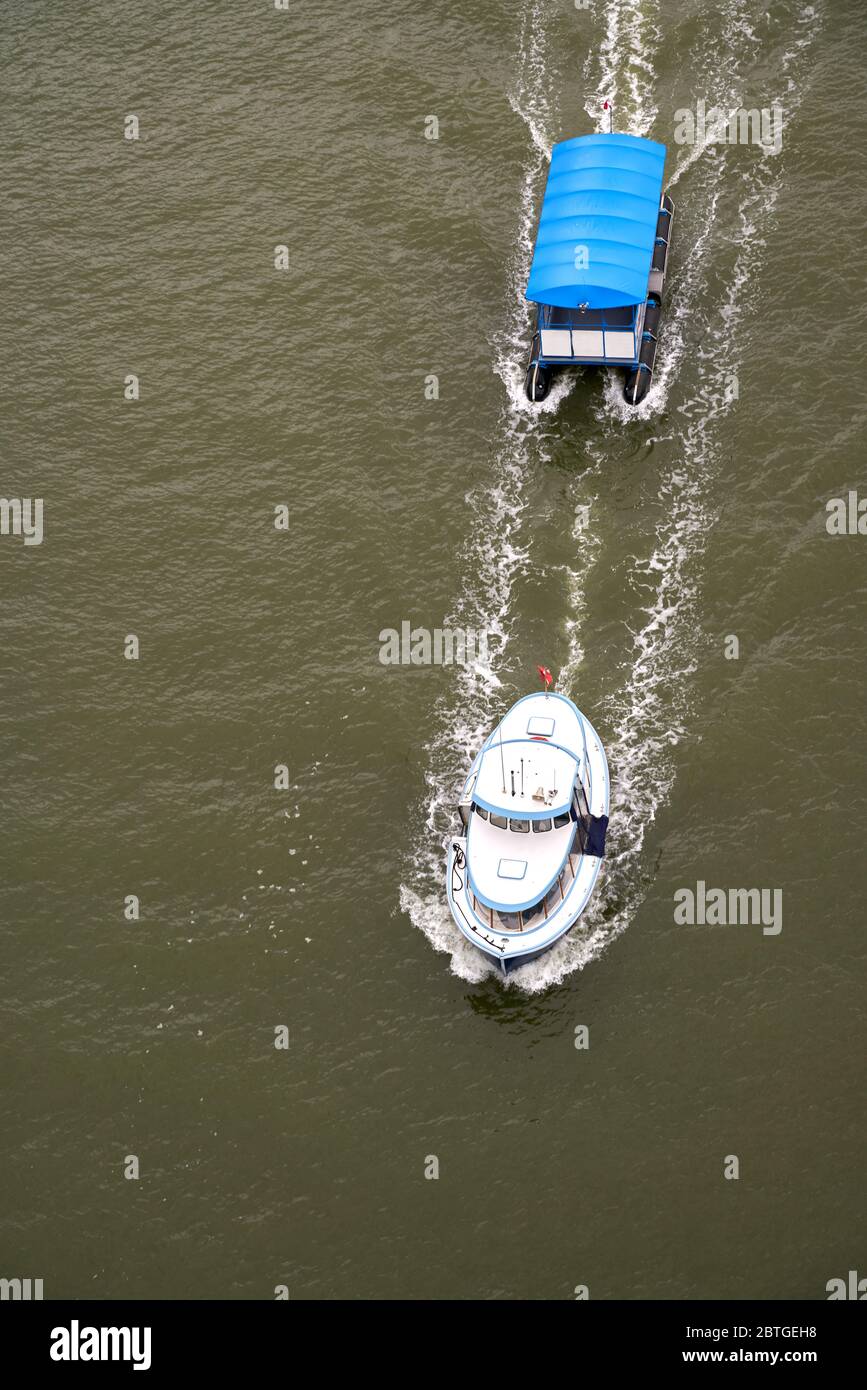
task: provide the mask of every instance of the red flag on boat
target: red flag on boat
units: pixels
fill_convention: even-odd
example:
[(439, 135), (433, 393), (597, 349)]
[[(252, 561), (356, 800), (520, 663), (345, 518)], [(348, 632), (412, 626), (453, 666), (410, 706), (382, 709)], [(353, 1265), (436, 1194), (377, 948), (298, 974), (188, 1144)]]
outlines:
[(537, 664), (537, 669), (541, 678), (545, 685), (546, 689), (552, 684), (553, 678), (550, 669), (548, 668)]

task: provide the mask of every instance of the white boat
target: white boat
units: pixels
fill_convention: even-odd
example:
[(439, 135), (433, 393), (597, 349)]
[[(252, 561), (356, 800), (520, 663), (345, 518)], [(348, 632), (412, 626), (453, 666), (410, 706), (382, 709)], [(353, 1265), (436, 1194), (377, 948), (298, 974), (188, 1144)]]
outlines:
[(568, 932), (584, 911), (596, 883), (604, 851), (609, 809), (609, 776), (606, 756), (597, 732), (575, 704), (563, 695), (546, 691), (521, 698), (505, 715), (474, 760), (458, 806), (464, 833), (452, 839), (448, 852), (447, 897), (454, 920), (464, 936), (505, 974), (541, 955)]

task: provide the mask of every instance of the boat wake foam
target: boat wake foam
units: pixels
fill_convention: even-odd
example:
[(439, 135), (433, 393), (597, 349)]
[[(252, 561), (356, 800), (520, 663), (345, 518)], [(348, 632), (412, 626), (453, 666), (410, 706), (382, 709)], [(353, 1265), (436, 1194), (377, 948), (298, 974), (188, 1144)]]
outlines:
[(466, 585), (448, 625), (486, 631), (493, 637), (491, 667), (458, 669), (453, 694), (436, 709), (433, 723), (438, 731), (426, 747), (427, 765), (423, 818), (427, 833), (424, 845), (414, 855), (400, 890), (400, 905), (436, 949), (451, 954), (452, 970), (463, 979), (477, 983), (493, 969), (457, 931), (447, 906), (443, 881), (447, 836), (454, 827), (454, 807), (470, 762), (500, 714), (496, 666), (502, 669), (513, 623), (512, 596), (515, 583), (528, 571), (530, 543), (520, 535), (525, 482), (530, 464), (529, 448), (575, 383), (567, 379), (558, 382), (542, 405), (531, 406), (524, 393), (524, 362), (532, 315), (523, 295), (532, 256), (533, 229), (550, 158), (550, 110), (545, 91), (548, 71), (544, 7), (540, 2), (523, 13), (516, 90), (509, 97), (513, 110), (528, 124), (533, 148), (522, 179), (515, 251), (508, 269), (509, 305), (503, 329), (493, 343), (493, 369), (503, 381), (507, 397), (499, 421), (492, 480), (468, 495), (470, 537), (462, 563)]
[[(701, 225), (689, 231), (690, 254), (669, 281), (659, 370), (646, 400), (632, 408), (622, 399), (622, 374), (611, 371), (596, 410), (598, 435), (583, 445), (591, 463), (579, 478), (575, 537), (581, 564), (566, 572), (569, 653), (558, 685), (572, 698), (583, 661), (586, 581), (604, 553), (593, 518), (625, 428), (664, 412), (689, 347), (696, 380), (667, 427), (676, 446), (658, 478), (658, 521), (649, 555), (635, 557), (625, 581), (644, 596), (626, 675), (603, 692), (613, 793), (607, 862), (595, 896), (577, 928), (540, 959), (504, 978), (457, 932), (448, 909), (443, 885), (444, 847), (454, 826), (453, 808), (468, 765), (498, 716), (496, 671), (461, 670), (455, 697), (437, 710), (438, 734), (427, 747), (426, 841), (413, 860), (400, 893), (401, 906), (438, 951), (450, 953), (452, 973), (472, 984), (491, 976), (528, 994), (546, 990), (592, 962), (634, 921), (653, 872), (643, 862), (647, 834), (670, 795), (676, 775), (674, 748), (688, 734), (699, 627), (696, 610), (703, 539), (713, 520), (708, 486), (721, 465), (718, 421), (733, 405), (726, 385), (738, 367), (738, 329), (747, 287), (755, 281), (782, 178), (781, 161), (752, 150), (744, 173), (726, 181), (726, 167), (744, 151), (722, 145), (706, 158), (706, 145), (691, 148), (675, 169), (668, 186), (688, 179), (690, 208), (703, 208)], [(523, 179), (518, 246), (509, 277), (513, 300), (506, 328), (495, 346), (495, 368), (508, 392), (493, 484), (467, 499), (474, 515), (464, 573), (470, 577), (455, 620), (486, 627), (501, 638), (494, 662), (501, 668), (513, 625), (512, 599), (515, 582), (530, 566), (534, 540), (520, 534), (530, 447), (543, 438), (550, 417), (576, 384), (575, 375), (556, 382), (545, 402), (531, 406), (523, 394), (523, 359), (530, 322), (522, 294), (532, 254), (532, 231), (550, 149), (543, 25), (539, 6), (525, 15), (517, 93), (512, 104), (530, 128), (534, 152)], [(595, 59), (599, 64), (598, 91), (621, 102), (616, 124), (636, 134), (648, 134), (656, 112), (652, 56), (661, 41), (655, 22), (639, 30), (636, 15), (611, 0), (604, 13), (605, 39)], [(737, 107), (756, 44), (740, 0), (729, 0), (720, 19), (732, 39), (724, 52), (711, 35), (693, 56), (693, 67), (714, 105)], [(799, 39), (778, 61), (787, 116), (791, 120), (803, 90), (805, 61), (821, 23), (814, 8), (795, 8)], [(738, 189), (738, 229), (734, 236), (734, 263), (721, 299), (697, 315), (710, 283), (712, 254), (722, 244), (717, 218), (724, 189)], [(600, 128), (608, 128), (599, 100), (586, 107)]]
[(613, 125), (617, 130), (638, 136), (648, 136), (659, 110), (655, 102), (655, 76), (654, 59), (661, 41), (658, 7), (655, 3), (625, 6), (622, 0), (608, 0), (602, 15), (603, 37), (597, 49), (591, 47), (584, 64), (583, 75), (588, 87), (596, 79), (596, 93), (587, 100), (584, 109), (595, 123), (598, 134), (609, 130), (609, 115), (603, 105), (607, 99), (614, 111)]
[[(635, 558), (626, 582), (646, 595), (626, 679), (603, 697), (608, 723), (615, 733), (607, 745), (612, 781), (609, 866), (582, 933), (582, 947), (573, 957), (548, 963), (551, 983), (593, 959), (631, 924), (644, 898), (651, 871), (641, 865), (647, 834), (671, 793), (676, 774), (673, 749), (689, 732), (693, 675), (699, 655), (698, 582), (704, 539), (713, 522), (709, 484), (722, 465), (718, 420), (734, 406), (729, 386), (738, 369), (738, 323), (748, 296), (743, 293), (757, 279), (766, 246), (766, 233), (781, 186), (783, 170), (772, 158), (752, 149), (749, 171), (739, 180), (738, 228), (733, 237), (735, 259), (726, 286), (700, 336), (714, 347), (694, 352), (697, 382), (672, 425), (675, 461), (660, 472), (657, 498), (659, 519), (650, 556)], [(687, 328), (706, 292), (721, 189), (726, 186), (722, 164), (734, 152), (725, 147), (705, 170), (690, 202), (705, 209), (704, 222), (690, 242), (690, 257), (674, 288), (667, 314), (661, 372), (650, 393), (637, 409), (623, 402), (620, 377), (611, 372), (597, 417), (601, 436), (595, 473), (599, 478), (624, 427), (660, 412), (684, 359)], [(791, 117), (804, 87), (790, 69), (815, 37), (814, 10), (801, 13), (802, 38), (793, 50), (782, 55), (779, 66)], [(748, 24), (734, 24), (741, 7), (736, 0), (727, 19), (743, 40), (715, 102), (734, 106), (741, 64), (749, 64), (755, 42)], [(564, 673), (564, 689), (570, 694), (582, 661), (579, 609), (570, 639), (570, 658)], [(721, 72), (713, 44), (706, 53), (708, 75)], [(703, 146), (677, 169), (675, 177), (698, 165)], [(586, 562), (575, 587), (586, 577)]]

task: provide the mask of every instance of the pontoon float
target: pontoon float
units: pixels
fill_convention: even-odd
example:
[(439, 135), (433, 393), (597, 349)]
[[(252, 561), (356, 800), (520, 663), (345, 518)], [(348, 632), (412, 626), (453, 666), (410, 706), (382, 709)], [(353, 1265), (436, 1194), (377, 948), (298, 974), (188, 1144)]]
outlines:
[(543, 401), (550, 388), (553, 370), (564, 365), (605, 365), (626, 367), (625, 398), (631, 405), (642, 401), (651, 384), (656, 351), (674, 205), (663, 189), (666, 146), (637, 136), (612, 133), (582, 136), (560, 142), (553, 148), (526, 295), (539, 308), (524, 389), (530, 401)]

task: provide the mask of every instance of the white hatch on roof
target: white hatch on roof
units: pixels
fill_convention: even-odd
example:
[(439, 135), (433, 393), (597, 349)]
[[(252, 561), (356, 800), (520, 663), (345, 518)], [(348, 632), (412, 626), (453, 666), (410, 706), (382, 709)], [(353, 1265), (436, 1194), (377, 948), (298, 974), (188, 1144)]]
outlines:
[(515, 859), (501, 858), (499, 862), (498, 871), (498, 876), (502, 878), (513, 880), (522, 880), (526, 874), (527, 868), (527, 861)]
[(527, 729), (527, 734), (533, 737), (553, 738), (555, 730), (555, 720), (552, 718), (533, 716), (528, 720)]

